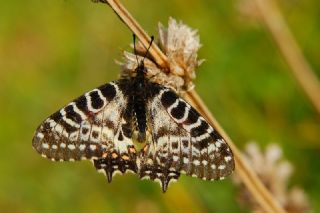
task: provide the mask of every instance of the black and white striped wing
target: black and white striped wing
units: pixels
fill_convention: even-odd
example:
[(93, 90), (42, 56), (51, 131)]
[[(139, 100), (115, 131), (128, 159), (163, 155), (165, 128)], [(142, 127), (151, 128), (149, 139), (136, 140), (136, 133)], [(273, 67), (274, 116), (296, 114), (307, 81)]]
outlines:
[(217, 131), (213, 129), (199, 113), (170, 89), (161, 87), (156, 95), (148, 102), (150, 129), (152, 137), (152, 141), (144, 150), (141, 154), (140, 177), (159, 181), (165, 192), (169, 183), (179, 178), (180, 172), (185, 173), (190, 176), (198, 177), (204, 180), (217, 180), (222, 179), (232, 173), (234, 169), (234, 161), (232, 151), (224, 140)]
[(132, 130), (131, 125), (131, 116), (126, 112), (132, 112), (128, 108), (128, 97), (124, 94), (120, 88), (120, 81), (114, 81), (84, 94), (69, 104), (46, 119), (38, 128), (33, 139), (33, 146), (41, 155), (54, 161), (72, 161), (86, 159), (93, 160), (96, 168), (106, 173), (109, 181), (111, 181), (113, 172), (117, 170), (124, 172), (128, 169), (136, 172), (136, 152), (131, 139)]

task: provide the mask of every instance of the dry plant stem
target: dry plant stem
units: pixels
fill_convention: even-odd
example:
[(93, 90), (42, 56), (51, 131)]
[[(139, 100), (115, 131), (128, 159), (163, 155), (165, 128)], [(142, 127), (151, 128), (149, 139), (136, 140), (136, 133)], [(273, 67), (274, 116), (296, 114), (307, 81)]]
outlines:
[[(207, 118), (210, 123), (220, 132), (232, 149), (235, 157), (236, 163), (236, 170), (243, 181), (257, 201), (266, 212), (284, 212), (277, 201), (271, 195), (258, 178), (252, 169), (245, 162), (241, 155), (241, 153), (234, 144), (218, 123), (214, 118), (205, 105), (201, 100), (194, 90), (187, 92), (187, 96), (196, 108), (199, 109), (200, 113)], [(150, 40), (149, 36), (145, 32), (140, 26), (133, 18), (118, 0), (106, 0), (112, 8), (126, 25), (134, 32), (143, 44), (145, 46), (147, 46)], [(150, 53), (157, 63), (159, 61), (161, 62), (159, 66), (166, 70), (169, 70), (168, 64), (165, 56), (158, 47), (154, 44), (151, 48)]]
[(289, 65), (294, 76), (305, 93), (317, 111), (320, 116), (320, 84), (318, 79), (302, 53), (301, 50), (284, 19), (275, 1), (271, 0), (253, 0), (267, 29), (271, 34), (273, 38), (281, 52), (288, 65)]

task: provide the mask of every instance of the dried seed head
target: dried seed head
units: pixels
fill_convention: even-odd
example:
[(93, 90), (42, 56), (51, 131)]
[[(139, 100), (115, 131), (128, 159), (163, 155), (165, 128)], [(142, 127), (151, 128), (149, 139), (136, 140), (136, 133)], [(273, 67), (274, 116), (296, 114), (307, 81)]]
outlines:
[[(256, 143), (249, 143), (246, 148), (244, 157), (251, 166), (255, 171), (264, 184), (284, 208), (287, 211), (291, 213), (302, 212), (311, 212), (311, 208), (307, 197), (302, 189), (295, 187), (292, 190), (288, 189), (289, 181), (292, 174), (293, 168), (292, 164), (287, 161), (282, 159), (282, 151), (280, 147), (275, 144), (271, 144), (267, 146), (265, 153), (262, 152), (259, 147)], [(264, 211), (251, 195), (244, 185), (240, 181), (239, 177), (236, 176), (235, 179), (236, 184), (240, 186), (239, 195), (238, 197), (241, 202), (245, 204), (249, 204), (252, 208), (252, 212), (259, 212), (263, 213)]]
[[(145, 66), (148, 70), (147, 77), (152, 77), (152, 81), (162, 84), (173, 89), (178, 92), (186, 91), (192, 89), (194, 86), (192, 82), (195, 77), (195, 70), (204, 60), (197, 60), (197, 52), (201, 46), (197, 32), (181, 22), (178, 23), (175, 19), (169, 18), (168, 28), (165, 28), (160, 22), (158, 28), (159, 38), (157, 42), (160, 48), (167, 57), (168, 59), (169, 68), (170, 72), (166, 72), (154, 63), (151, 56), (147, 55), (145, 62)], [(132, 76), (135, 68), (137, 67), (137, 61), (135, 55), (124, 51), (124, 63), (122, 63), (122, 77)], [(146, 49), (139, 43), (137, 43), (136, 48), (139, 61), (145, 55)]]

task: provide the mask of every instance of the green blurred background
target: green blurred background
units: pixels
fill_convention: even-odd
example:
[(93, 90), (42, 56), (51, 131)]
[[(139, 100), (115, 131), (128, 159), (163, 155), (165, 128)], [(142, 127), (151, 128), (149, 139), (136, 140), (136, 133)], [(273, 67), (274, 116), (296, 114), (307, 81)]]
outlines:
[[(236, 200), (236, 188), (230, 178), (224, 181), (213, 183), (182, 176), (178, 183), (172, 185), (166, 194), (162, 193), (158, 184), (150, 181), (141, 181), (134, 175), (117, 176), (111, 184), (107, 184), (105, 177), (97, 173), (90, 162), (72, 163), (53, 163), (40, 157), (32, 148), (31, 141), (35, 130), (42, 120), (77, 96), (106, 82), (118, 78), (119, 68), (113, 61), (121, 59), (121, 52), (128, 49), (132, 39), (132, 34), (119, 20), (112, 10), (103, 4), (95, 4), (87, 0), (33, 0), (25, 1), (12, 0), (1, 3), (0, 12), (0, 154), (0, 212), (184, 212), (248, 212), (247, 208), (239, 205)], [(208, 0), (192, 1), (176, 0), (154, 1), (146, 0), (132, 1), (126, 0), (122, 2), (150, 34), (157, 35), (156, 26), (159, 21), (166, 25), (169, 15), (199, 30), (200, 37), (203, 45), (199, 53), (199, 58), (205, 58), (206, 62), (197, 70), (196, 89), (225, 129), (239, 147), (243, 148), (248, 141), (254, 140), (263, 147), (269, 142), (276, 142), (283, 148), (284, 154), (294, 165), (295, 171), (290, 184), (299, 185), (306, 191), (316, 212), (320, 210), (320, 178), (319, 153), (320, 139), (319, 117), (295, 81), (270, 36), (261, 25), (240, 13), (237, 7), (238, 1), (214, 1)], [(318, 0), (281, 0), (280, 7), (307, 58), (320, 77), (320, 8)]]

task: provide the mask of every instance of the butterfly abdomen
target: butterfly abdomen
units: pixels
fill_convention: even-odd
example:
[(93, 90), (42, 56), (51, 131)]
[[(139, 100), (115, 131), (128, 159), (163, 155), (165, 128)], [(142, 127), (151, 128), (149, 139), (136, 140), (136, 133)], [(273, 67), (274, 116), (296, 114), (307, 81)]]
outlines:
[(138, 140), (139, 142), (143, 142), (145, 141), (146, 133), (146, 108), (144, 98), (140, 96), (136, 96), (134, 99), (134, 110), (138, 126), (139, 133), (138, 134)]

